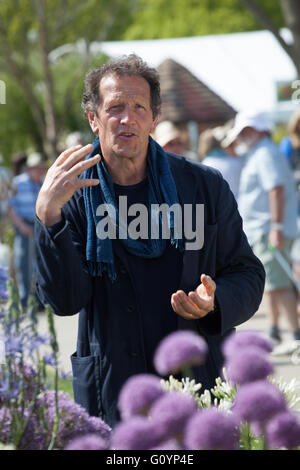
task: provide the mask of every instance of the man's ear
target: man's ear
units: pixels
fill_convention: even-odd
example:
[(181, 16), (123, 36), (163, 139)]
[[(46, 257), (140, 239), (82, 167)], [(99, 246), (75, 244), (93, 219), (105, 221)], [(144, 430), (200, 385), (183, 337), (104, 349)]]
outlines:
[(150, 132), (150, 134), (154, 133), (158, 120), (158, 116), (157, 115), (153, 121)]
[(96, 114), (89, 111), (87, 111), (86, 114), (89, 121), (90, 126), (94, 134), (98, 134), (99, 132), (98, 124), (96, 118), (97, 117)]

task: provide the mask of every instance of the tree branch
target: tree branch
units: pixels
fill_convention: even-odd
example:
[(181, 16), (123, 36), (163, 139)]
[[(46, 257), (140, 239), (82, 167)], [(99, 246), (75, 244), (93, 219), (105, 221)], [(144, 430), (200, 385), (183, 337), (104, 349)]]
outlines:
[(275, 24), (271, 19), (257, 3), (253, 0), (240, 0), (241, 4), (251, 11), (253, 15), (261, 25), (272, 33), (289, 56), (292, 56), (293, 52), (292, 48), (283, 38), (280, 34), (279, 28)]

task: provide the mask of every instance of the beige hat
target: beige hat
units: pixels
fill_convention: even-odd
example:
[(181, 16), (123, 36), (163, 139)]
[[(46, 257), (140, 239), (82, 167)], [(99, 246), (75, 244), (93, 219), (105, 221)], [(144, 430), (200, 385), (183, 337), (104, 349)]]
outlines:
[(42, 154), (37, 152), (36, 152), (29, 154), (29, 155), (26, 160), (26, 164), (27, 168), (33, 168), (33, 167), (45, 165), (45, 161)]
[(179, 131), (174, 124), (170, 121), (161, 121), (157, 126), (155, 130), (154, 137), (158, 144), (163, 147), (165, 145), (169, 142), (181, 136)]

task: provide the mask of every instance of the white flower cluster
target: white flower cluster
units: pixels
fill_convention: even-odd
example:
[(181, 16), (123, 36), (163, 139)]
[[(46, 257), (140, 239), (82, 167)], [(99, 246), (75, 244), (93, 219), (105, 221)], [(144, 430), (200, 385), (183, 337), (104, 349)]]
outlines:
[[(223, 373), (224, 381), (220, 376), (216, 380), (216, 384), (214, 388), (210, 390), (206, 390), (201, 394), (198, 393), (202, 386), (189, 378), (184, 378), (180, 381), (170, 375), (168, 380), (161, 380), (163, 390), (168, 392), (177, 391), (189, 394), (194, 398), (199, 408), (206, 408), (213, 406), (229, 413), (234, 401), (237, 389), (227, 378), (225, 369), (223, 369)], [(269, 379), (271, 383), (276, 384), (284, 394), (289, 408), (293, 409), (296, 411), (300, 412), (300, 382), (294, 378), (290, 382), (286, 382), (281, 378), (277, 378), (272, 375)]]

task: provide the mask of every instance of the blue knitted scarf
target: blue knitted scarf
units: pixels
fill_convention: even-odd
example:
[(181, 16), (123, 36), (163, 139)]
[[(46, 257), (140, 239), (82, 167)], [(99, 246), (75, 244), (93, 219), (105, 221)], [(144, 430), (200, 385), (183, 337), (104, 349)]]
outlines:
[[(114, 205), (116, 218), (111, 218), (111, 222), (116, 225), (116, 233), (119, 233), (119, 211), (116, 202), (113, 183), (109, 175), (103, 157), (98, 164), (85, 171), (82, 178), (98, 178), (101, 184), (83, 188), (83, 192), (87, 221), (87, 231), (86, 258), (89, 271), (92, 276), (101, 276), (105, 270), (112, 282), (116, 279), (116, 275), (112, 242), (109, 238), (101, 239), (97, 237), (96, 227), (102, 217), (95, 214), (99, 205), (104, 204)], [(166, 203), (169, 207), (178, 202), (177, 189), (170, 168), (168, 158), (165, 152), (150, 136), (147, 160), (147, 175), (149, 191), (149, 207), (153, 204), (159, 204)], [(142, 239), (134, 240), (128, 236), (125, 240), (120, 237), (120, 241), (129, 253), (146, 258), (154, 258), (162, 255), (166, 247), (166, 240), (161, 238), (157, 239)], [(168, 219), (170, 234), (170, 242), (183, 252), (184, 249), (184, 240), (175, 238), (174, 221), (174, 215), (171, 210)], [(98, 137), (93, 144), (93, 151), (88, 155), (87, 159), (97, 154), (102, 154)]]

